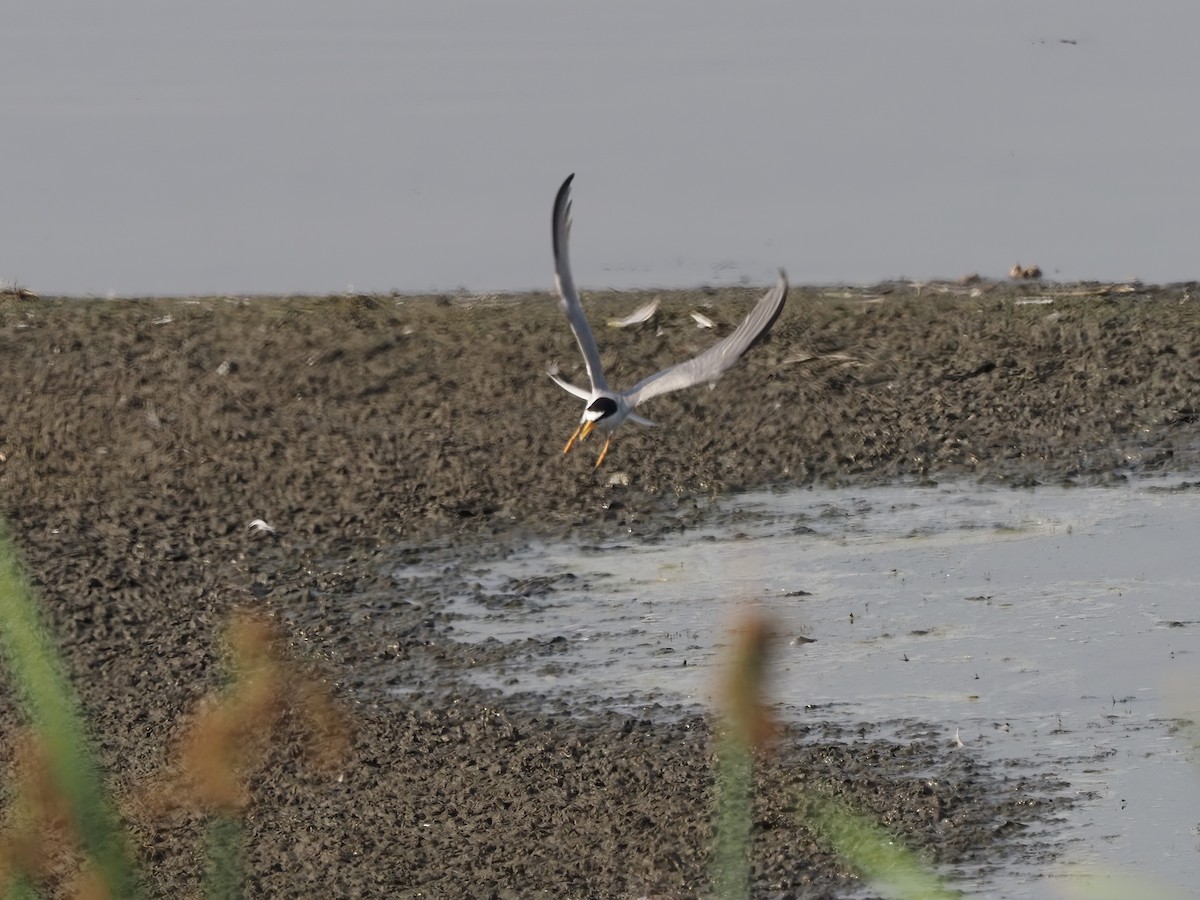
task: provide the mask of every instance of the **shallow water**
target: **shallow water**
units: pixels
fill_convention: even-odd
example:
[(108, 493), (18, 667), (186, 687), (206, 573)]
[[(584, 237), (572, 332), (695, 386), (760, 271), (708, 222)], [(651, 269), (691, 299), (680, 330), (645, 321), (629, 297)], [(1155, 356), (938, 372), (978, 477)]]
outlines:
[(987, 759), (1062, 777), (1078, 798), (1061, 832), (1063, 858), (1051, 867), (1029, 861), (964, 885), (989, 896), (1058, 897), (1072, 885), (1066, 875), (1099, 867), (1189, 887), (1200, 873), (1196, 826), (1200, 800), (1200, 769), (1174, 718), (1200, 706), (1200, 632), (1194, 557), (1200, 517), (1196, 491), (1176, 482), (1139, 482), (1128, 487), (1013, 490), (967, 484), (746, 494), (721, 500), (723, 525), (648, 544), (541, 545), (519, 548), (498, 563), (452, 574), (405, 570), (396, 577), (444, 583), (458, 641), (559, 641), (554, 656), (519, 654), (473, 672), (479, 684), (634, 710), (653, 703), (705, 703), (731, 626), (747, 603), (769, 610), (782, 636), (774, 665), (773, 697), (788, 716), (856, 722), (919, 721), (954, 747), (957, 740)]

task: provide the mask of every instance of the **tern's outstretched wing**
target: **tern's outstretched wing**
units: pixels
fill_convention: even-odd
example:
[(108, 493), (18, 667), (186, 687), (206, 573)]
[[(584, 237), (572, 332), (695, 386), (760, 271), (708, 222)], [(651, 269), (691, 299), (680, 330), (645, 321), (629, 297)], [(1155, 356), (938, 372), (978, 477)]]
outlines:
[(585, 316), (570, 270), (568, 241), (570, 228), (570, 187), (575, 174), (570, 174), (562, 184), (555, 200), (552, 219), (552, 233), (557, 287), (559, 295), (559, 307), (566, 316), (583, 356), (593, 391), (608, 389), (595, 339)]
[(773, 325), (783, 308), (788, 290), (786, 275), (781, 268), (777, 284), (761, 298), (753, 309), (730, 335), (692, 359), (668, 368), (646, 378), (624, 394), (628, 402), (633, 407), (655, 396), (700, 384), (713, 382), (738, 361)]

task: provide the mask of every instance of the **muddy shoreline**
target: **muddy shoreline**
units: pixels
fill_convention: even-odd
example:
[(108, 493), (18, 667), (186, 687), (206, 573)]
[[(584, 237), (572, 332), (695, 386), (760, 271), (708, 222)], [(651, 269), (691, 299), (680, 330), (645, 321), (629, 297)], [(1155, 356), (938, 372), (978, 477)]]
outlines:
[[(253, 786), (248, 875), (251, 896), (308, 896), (316, 873), (341, 896), (697, 896), (707, 882), (711, 788), (709, 728), (694, 717), (668, 723), (505, 700), (465, 688), (456, 677), (472, 656), (450, 639), (431, 600), (399, 595), (387, 568), (397, 560), (432, 564), (443, 554), (487, 556), (483, 546), (531, 534), (623, 535), (641, 541), (707, 521), (711, 497), (750, 487), (971, 477), (1010, 484), (1107, 482), (1147, 474), (1199, 472), (1200, 309), (1196, 285), (893, 285), (795, 290), (771, 337), (714, 388), (661, 398), (645, 411), (660, 429), (622, 428), (603, 468), (594, 473), (595, 443), (562, 457), (580, 405), (545, 378), (550, 365), (581, 381), (579, 357), (550, 296), (472, 297), (189, 298), (104, 301), (9, 297), (0, 300), (1, 420), (0, 503), (79, 690), (119, 797), (160, 772), (182, 717), (220, 681), (219, 634), (233, 609), (251, 607), (279, 619), (302, 657), (319, 664), (358, 723), (352, 756), (335, 776), (305, 769), (293, 744), (282, 740)], [(838, 896), (851, 876), (793, 823), (794, 781), (826, 778), (823, 789), (865, 803), (931, 858), (958, 867), (1051, 849), (1016, 844), (1009, 836), (1052, 819), (1061, 784), (1010, 783), (927, 741), (831, 732), (818, 722), (793, 734), (759, 776), (756, 887), (761, 895)], [(688, 313), (702, 310), (724, 334), (758, 294), (757, 290), (665, 292), (656, 322), (636, 329), (597, 329), (612, 381), (624, 385), (713, 341)], [(202, 818), (178, 815), (165, 821), (134, 816), (137, 847), (157, 896), (196, 895), (202, 880)], [(593, 323), (629, 313), (649, 294), (584, 294)], [(22, 722), (6, 679), (0, 721), (10, 737)], [(278, 529), (274, 536), (247, 530), (256, 517)]]

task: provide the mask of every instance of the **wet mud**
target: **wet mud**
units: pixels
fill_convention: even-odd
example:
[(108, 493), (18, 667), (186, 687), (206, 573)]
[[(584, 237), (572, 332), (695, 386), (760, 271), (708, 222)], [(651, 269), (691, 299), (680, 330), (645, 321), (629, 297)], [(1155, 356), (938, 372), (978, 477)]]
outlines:
[[(279, 620), (299, 656), (319, 667), (356, 723), (352, 754), (334, 773), (306, 768), (296, 739), (280, 738), (252, 785), (246, 868), (250, 896), (309, 896), (318, 877), (330, 896), (696, 896), (705, 894), (711, 860), (712, 722), (665, 708), (634, 717), (528, 696), (502, 698), (468, 686), (462, 676), (488, 648), (456, 644), (435, 596), (398, 590), (394, 567), (489, 558), (497, 545), (534, 535), (625, 536), (635, 542), (713, 522), (710, 498), (751, 487), (972, 477), (1011, 484), (1098, 482), (1197, 469), (1200, 308), (1195, 285), (901, 285), (795, 290), (771, 337), (714, 387), (660, 398), (644, 410), (660, 428), (623, 427), (598, 472), (596, 441), (561, 455), (581, 408), (544, 375), (555, 364), (569, 381), (585, 381), (577, 351), (550, 296), (458, 297), (203, 298), (90, 301), (11, 296), (0, 300), (0, 504), (80, 695), (118, 798), (129, 798), (163, 769), (185, 716), (222, 681), (221, 632), (234, 609), (257, 609)], [(842, 896), (856, 879), (799, 821), (799, 787), (858, 803), (948, 871), (1054, 856), (1054, 838), (1041, 835), (1070, 790), (1053, 776), (1013, 779), (927, 737), (917, 725), (847, 731), (814, 719), (789, 729), (759, 771), (754, 814), (756, 896)], [(597, 332), (611, 380), (621, 387), (701, 349), (737, 323), (758, 290), (667, 292), (651, 324)], [(137, 853), (156, 897), (196, 895), (202, 888), (204, 820), (195, 813), (158, 818), (131, 810)], [(649, 296), (584, 293), (594, 323), (629, 313)], [(6, 677), (0, 709), (6, 756), (24, 720)], [(717, 322), (715, 330), (697, 328), (692, 310)], [(550, 643), (521, 651), (554, 658)], [(247, 528), (261, 518), (275, 533)]]

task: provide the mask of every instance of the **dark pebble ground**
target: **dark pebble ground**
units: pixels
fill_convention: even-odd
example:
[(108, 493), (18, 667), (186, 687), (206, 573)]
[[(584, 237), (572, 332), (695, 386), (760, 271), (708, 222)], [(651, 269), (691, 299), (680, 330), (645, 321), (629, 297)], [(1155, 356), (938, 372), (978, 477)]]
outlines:
[[(711, 851), (712, 723), (689, 714), (631, 718), (528, 697), (499, 699), (464, 686), (456, 674), (473, 661), (447, 634), (432, 598), (397, 596), (388, 565), (481, 553), (480, 545), (530, 534), (625, 535), (637, 541), (704, 520), (707, 497), (751, 487), (971, 477), (1011, 484), (1103, 482), (1151, 473), (1195, 473), (1199, 446), (1200, 304), (1195, 285), (893, 285), (864, 289), (795, 289), (771, 337), (716, 386), (656, 399), (645, 411), (661, 428), (623, 427), (598, 474), (594, 439), (564, 459), (560, 448), (577, 423), (581, 405), (545, 377), (551, 363), (572, 381), (585, 381), (572, 339), (549, 294), (498, 298), (331, 297), (74, 300), (9, 296), (0, 300), (0, 503), (76, 685), (152, 896), (200, 896), (205, 819), (186, 810), (155, 816), (135, 800), (162, 772), (188, 713), (221, 683), (221, 634), (234, 609), (254, 608), (275, 617), (300, 658), (322, 670), (355, 725), (351, 753), (332, 770), (307, 765), (300, 736), (283, 730), (252, 777), (247, 822), (247, 895), (259, 897), (686, 897), (706, 894)], [(1054, 853), (1033, 840), (1066, 792), (1055, 779), (1015, 779), (925, 739), (814, 725), (789, 729), (756, 774), (755, 896), (841, 896), (853, 877), (797, 820), (798, 787), (851, 800), (950, 870)], [(728, 290), (665, 293), (655, 328), (597, 329), (611, 381), (622, 386), (702, 348), (736, 323), (758, 291)], [(648, 297), (630, 294), (584, 294), (593, 323), (630, 312)], [(23, 720), (7, 677), (0, 699), (0, 734), (8, 758)], [(280, 530), (273, 538), (246, 529), (258, 517)], [(689, 311), (702, 309), (719, 327), (700, 331)]]

